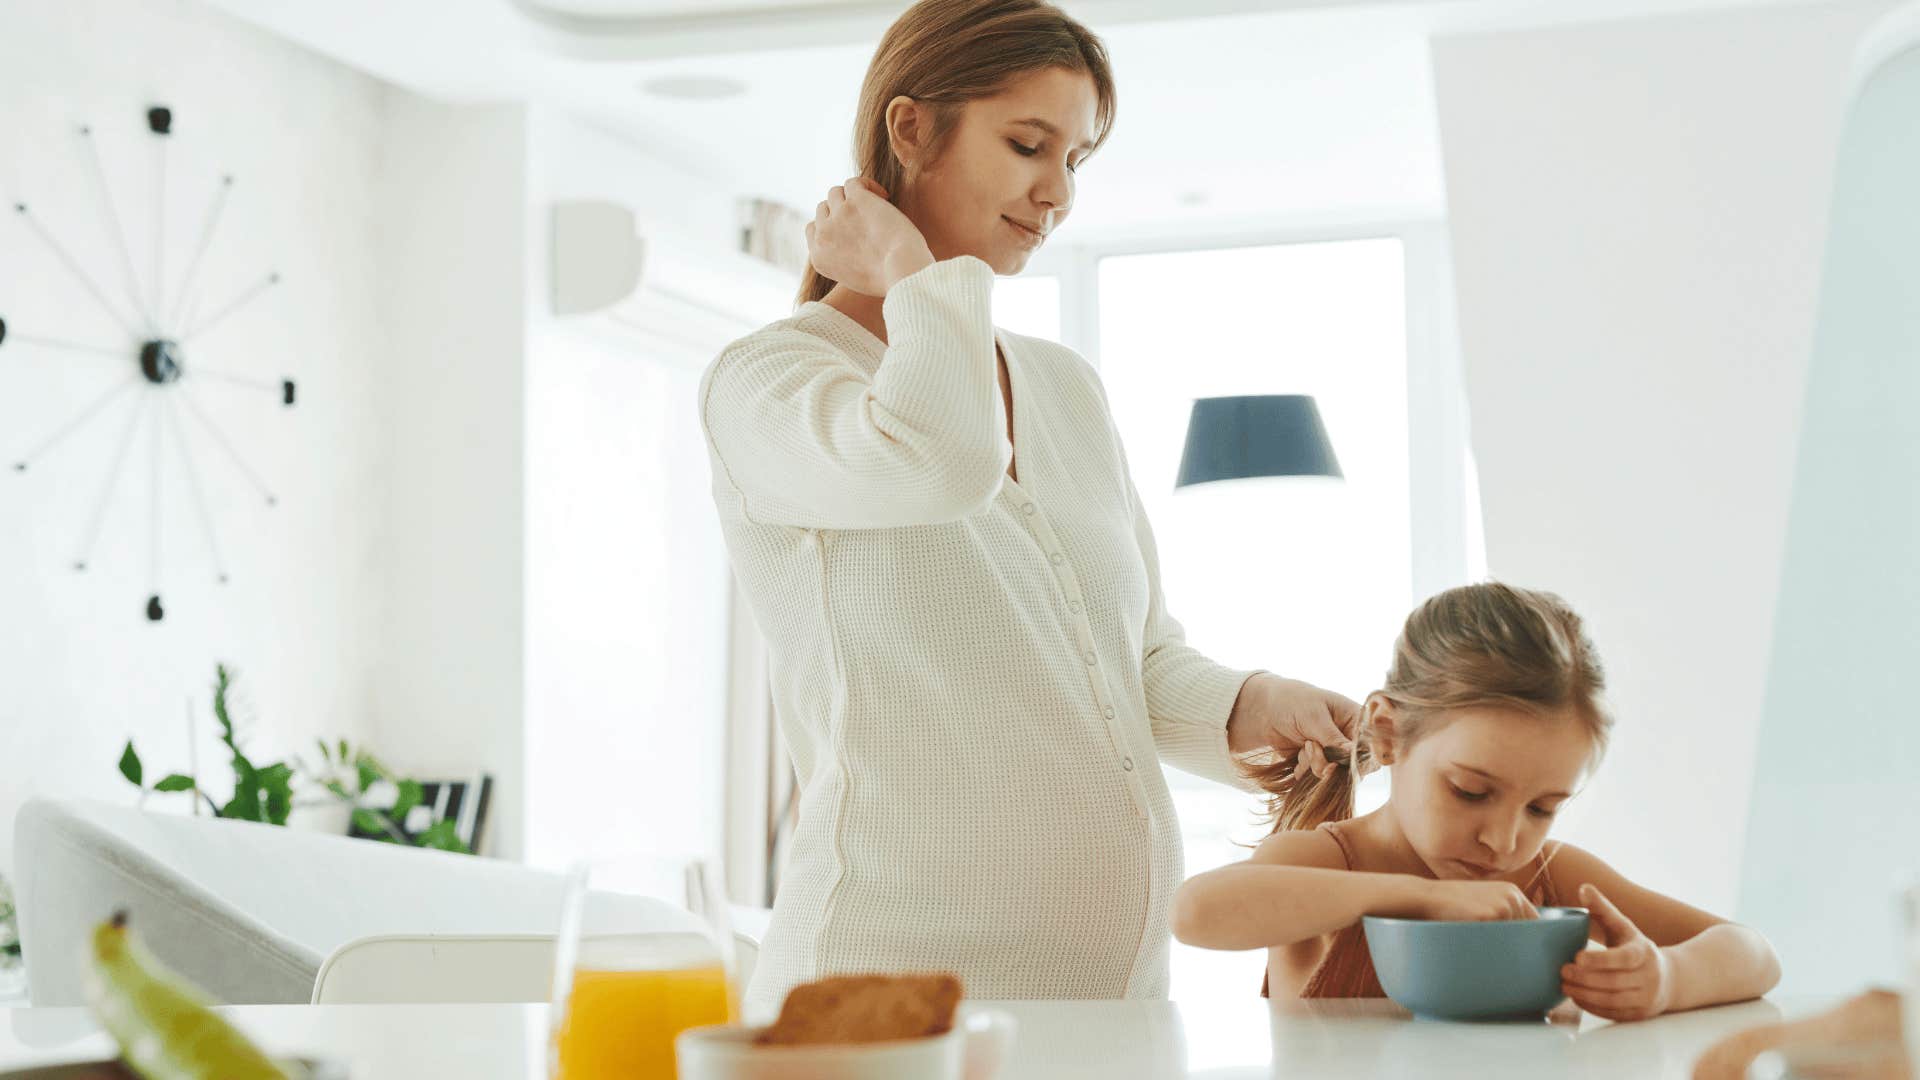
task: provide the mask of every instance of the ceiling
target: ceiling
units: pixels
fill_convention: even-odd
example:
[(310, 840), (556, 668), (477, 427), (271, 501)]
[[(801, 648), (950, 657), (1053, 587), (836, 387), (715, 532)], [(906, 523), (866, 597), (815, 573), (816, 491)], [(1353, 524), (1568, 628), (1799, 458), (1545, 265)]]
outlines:
[[(1063, 5), (1103, 36), (1113, 57), (1121, 101), (1111, 142), (1083, 169), (1071, 230), (1085, 238), (1225, 223), (1261, 226), (1433, 218), (1445, 205), (1426, 42), (1436, 34), (1675, 13), (1756, 0), (1422, 0), (1392, 4), (1327, 0), (1085, 0)], [(459, 102), (530, 101), (577, 112), (719, 185), (808, 208), (850, 172), (851, 111), (874, 40), (905, 3), (799, 0), (210, 0), (213, 5), (416, 93)], [(742, 95), (717, 101), (667, 100), (642, 92), (643, 83), (666, 77), (730, 78), (746, 86)]]

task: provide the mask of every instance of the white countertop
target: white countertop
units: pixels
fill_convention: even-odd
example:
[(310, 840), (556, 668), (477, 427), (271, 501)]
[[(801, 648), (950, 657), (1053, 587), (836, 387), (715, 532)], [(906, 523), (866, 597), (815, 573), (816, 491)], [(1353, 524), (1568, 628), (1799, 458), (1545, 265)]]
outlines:
[[(969, 1006), (1004, 1008), (1018, 1019), (1020, 1030), (1001, 1080), (1080, 1078), (1104, 1080), (1285, 1077), (1687, 1077), (1700, 1052), (1727, 1033), (1784, 1016), (1805, 1015), (1837, 1002), (1822, 998), (1765, 1000), (1618, 1026), (1589, 1016), (1552, 1023), (1466, 1025), (1413, 1020), (1391, 1002), (1356, 1000), (1270, 1002), (1249, 996), (1196, 1002), (1094, 1001), (978, 1003)], [(404, 1080), (456, 1076), (471, 1080), (538, 1080), (547, 1009), (538, 1005), (262, 1005), (229, 1007), (223, 1010), (272, 1052), (344, 1059), (352, 1080)], [(111, 1045), (84, 1009), (0, 1009), (0, 1068), (111, 1056)]]

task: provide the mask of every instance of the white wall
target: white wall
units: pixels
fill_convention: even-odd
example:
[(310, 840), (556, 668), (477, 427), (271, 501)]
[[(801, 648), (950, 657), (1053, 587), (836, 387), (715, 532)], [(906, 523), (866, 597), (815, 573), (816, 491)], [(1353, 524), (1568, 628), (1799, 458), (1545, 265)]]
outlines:
[(384, 420), (383, 596), (376, 636), (381, 643), (374, 707), (374, 743), (393, 767), (423, 775), (495, 775), (485, 853), (515, 859), (522, 851), (524, 790), (520, 737), (524, 702), (526, 248), (520, 224), (527, 197), (527, 121), (519, 106), (446, 106), (394, 91), (380, 131), (379, 203), (373, 221), (385, 340), (381, 382), (373, 399)]
[(1911, 5), (1905, 20), (1907, 50), (1868, 81), (1849, 117), (1838, 160), (1832, 218), (1805, 410), (1743, 870), (1739, 917), (1771, 928), (1791, 988), (1804, 993), (1852, 993), (1868, 980), (1894, 986), (1908, 979), (1895, 888), (1920, 883), (1920, 742), (1909, 707), (1914, 644), (1920, 639), (1920, 435), (1912, 414), (1920, 386), (1920, 200), (1920, 5)]
[(1762, 10), (1436, 40), (1434, 62), (1463, 346), (1491, 572), (1506, 581), (1557, 589), (1585, 614), (1609, 668), (1619, 726), (1610, 758), (1562, 830), (1642, 881), (1725, 913), (1734, 908), (1830, 182), (1851, 48), (1881, 3)]
[[(752, 271), (734, 255), (734, 198), (725, 186), (665, 162), (642, 146), (555, 112), (533, 114), (533, 195), (528, 205), (530, 330), (527, 375), (527, 711), (528, 859), (546, 864), (646, 850), (699, 851), (719, 857), (727, 745), (726, 702), (729, 566), (711, 501), (708, 463), (695, 405), (700, 370), (731, 337), (786, 313), (793, 281)], [(643, 289), (663, 288), (704, 304), (737, 312), (737, 326), (690, 318), (670, 340), (623, 326), (613, 313), (553, 317), (549, 300), (551, 209), (556, 199), (610, 200), (634, 210), (647, 247)]]
[[(150, 263), (154, 160), (142, 112), (165, 100), (179, 116), (168, 169), (170, 278), (183, 273), (220, 172), (238, 180), (199, 277), (204, 314), (273, 268), (286, 275), (279, 292), (210, 333), (186, 363), (299, 383), (299, 405), (286, 411), (265, 394), (204, 381), (193, 392), (280, 498), (271, 510), (204, 435), (195, 448), (231, 584), (219, 589), (181, 467), (163, 473), (165, 622), (146, 623), (148, 479), (143, 459), (128, 467), (86, 577), (67, 571), (123, 423), (110, 413), (27, 474), (0, 483), (0, 868), (7, 866), (13, 810), (32, 794), (131, 797), (113, 768), (122, 742), (133, 735), (153, 777), (187, 765), (185, 699), (198, 711), (201, 771), (217, 793), (229, 783), (205, 716), (214, 660), (236, 665), (259, 720), (249, 747), (258, 757), (308, 751), (315, 733), (363, 740), (397, 769), (428, 777), (496, 774), (487, 852), (518, 855), (522, 812), (524, 429), (526, 121), (518, 108), (443, 106), (386, 86), (193, 3), (87, 2), (9, 6), (0, 26), (0, 190), (32, 207), (118, 299), (121, 263), (71, 126), (92, 121), (142, 280)], [(113, 344), (120, 335), (19, 220), (0, 221), (0, 310), (14, 337), (0, 349), (0, 451), (15, 456), (134, 368), (133, 361), (31, 348), (23, 334)]]
[[(235, 666), (258, 720), (247, 748), (260, 759), (306, 749), (316, 733), (360, 738), (373, 730), (378, 613), (387, 583), (380, 542), (385, 503), (376, 402), (388, 373), (375, 271), (378, 134), (388, 93), (378, 84), (194, 4), (67, 0), (0, 9), (0, 157), (0, 311), (12, 333), (0, 355), (0, 701), (0, 872), (10, 871), (13, 811), (34, 794), (132, 799), (114, 767), (123, 741), (134, 737), (153, 777), (188, 766), (185, 708), (200, 713), (200, 768), (223, 795), (230, 775), (212, 743), (208, 688), (216, 659)], [(156, 159), (142, 114), (155, 101), (174, 107), (177, 127), (168, 162), (166, 279), (180, 281), (220, 173), (237, 177), (225, 218), (197, 278), (203, 314), (276, 268), (286, 277), (279, 294), (236, 315), (189, 350), (188, 361), (273, 380), (297, 378), (300, 404), (285, 410), (266, 393), (203, 381), (192, 393), (281, 499), (272, 510), (202, 431), (186, 427), (231, 584), (219, 586), (178, 458), (165, 459), (161, 561), (166, 621), (147, 622), (150, 474), (144, 433), (114, 495), (88, 574), (69, 570), (131, 408), (126, 398), (23, 475), (11, 470), (14, 459), (136, 367), (129, 336), (118, 330), (10, 209), (16, 198), (30, 207), (125, 308), (124, 274), (75, 125), (95, 124), (104, 168), (141, 280), (151, 281)], [(20, 340), (30, 334), (128, 348), (123, 357), (49, 351)], [(152, 804), (187, 810), (182, 795)]]

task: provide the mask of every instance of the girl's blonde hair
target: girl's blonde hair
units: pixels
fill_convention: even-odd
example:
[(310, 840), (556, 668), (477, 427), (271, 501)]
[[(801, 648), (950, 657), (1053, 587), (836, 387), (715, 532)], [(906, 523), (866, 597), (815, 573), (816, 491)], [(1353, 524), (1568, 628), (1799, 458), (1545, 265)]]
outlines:
[[(934, 119), (930, 134), (931, 151), (936, 157), (957, 124), (964, 103), (998, 94), (1014, 76), (1053, 67), (1088, 74), (1096, 91), (1096, 151), (1109, 135), (1114, 118), (1115, 92), (1108, 55), (1102, 42), (1082, 25), (1045, 0), (919, 0), (887, 29), (872, 59), (858, 100), (853, 149), (859, 175), (882, 186), (896, 201), (902, 193), (903, 169), (892, 151), (886, 116), (889, 103), (900, 95), (931, 106)], [(836, 283), (807, 264), (797, 299), (802, 303), (822, 299)]]
[[(1395, 706), (1397, 744), (1403, 751), (1429, 731), (1434, 720), (1445, 711), (1474, 707), (1509, 707), (1541, 717), (1570, 715), (1583, 725), (1593, 744), (1595, 762), (1604, 751), (1613, 720), (1604, 703), (1605, 678), (1602, 666), (1580, 618), (1558, 595), (1491, 582), (1452, 589), (1429, 598), (1409, 615), (1396, 642), (1385, 686), (1375, 692)], [(1267, 808), (1273, 831), (1304, 829), (1353, 816), (1356, 771), (1373, 759), (1370, 741), (1364, 730), (1356, 736), (1357, 762), (1333, 747), (1325, 752), (1339, 764), (1324, 782), (1309, 771), (1294, 779), (1295, 754), (1260, 763), (1243, 763), (1240, 770), (1268, 793)]]

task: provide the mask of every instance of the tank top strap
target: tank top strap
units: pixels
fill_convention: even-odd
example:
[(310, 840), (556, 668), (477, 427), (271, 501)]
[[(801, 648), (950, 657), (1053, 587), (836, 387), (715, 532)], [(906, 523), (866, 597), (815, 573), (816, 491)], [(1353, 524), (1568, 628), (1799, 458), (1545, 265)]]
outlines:
[(1558, 842), (1544, 846), (1535, 857), (1530, 885), (1525, 891), (1528, 897), (1536, 906), (1547, 907), (1564, 906), (1550, 872), (1550, 861), (1559, 848)]
[[(1354, 944), (1351, 934), (1342, 932), (1336, 934), (1330, 945), (1329, 953), (1310, 978), (1307, 990), (1302, 996), (1322, 996), (1327, 983), (1334, 980), (1346, 981), (1341, 977), (1355, 966), (1350, 958)], [(1350, 838), (1345, 834), (1345, 821), (1327, 821), (1316, 827), (1332, 838), (1341, 851), (1346, 868), (1350, 871), (1354, 868), (1355, 860)], [(1264, 971), (1260, 994), (1264, 998), (1270, 996), (1270, 978)], [(1370, 957), (1365, 955), (1364, 940), (1360, 940), (1361, 958), (1370, 969)], [(1358, 926), (1347, 929), (1358, 930)]]
[(1347, 821), (1327, 821), (1318, 826), (1318, 830), (1324, 832), (1333, 839), (1340, 849), (1347, 870), (1351, 871), (1355, 869), (1355, 858), (1351, 839), (1346, 833)]

